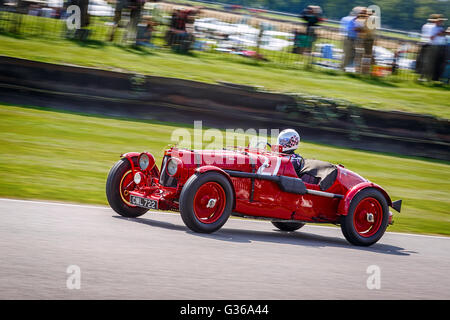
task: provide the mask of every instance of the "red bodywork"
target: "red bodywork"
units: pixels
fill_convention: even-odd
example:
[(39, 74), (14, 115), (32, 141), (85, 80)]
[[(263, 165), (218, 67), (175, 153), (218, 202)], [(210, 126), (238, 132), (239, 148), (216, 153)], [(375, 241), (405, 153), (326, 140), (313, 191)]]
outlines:
[[(165, 210), (179, 210), (178, 202), (182, 188), (191, 175), (214, 171), (221, 173), (230, 181), (234, 191), (233, 215), (266, 218), (277, 220), (294, 220), (304, 222), (316, 222), (339, 223), (340, 216), (347, 215), (351, 201), (358, 192), (366, 188), (375, 188), (381, 191), (387, 201), (388, 205), (392, 207), (392, 201), (384, 189), (340, 165), (337, 166), (337, 176), (333, 184), (326, 190), (321, 190), (318, 184), (304, 183), (308, 190), (316, 190), (321, 195), (313, 194), (299, 194), (282, 191), (277, 182), (264, 179), (231, 176), (228, 172), (254, 173), (265, 176), (282, 176), (298, 178), (291, 161), (290, 156), (279, 152), (278, 146), (274, 146), (271, 151), (264, 151), (259, 149), (241, 148), (221, 150), (194, 150), (171, 148), (165, 151), (160, 171), (154, 166), (142, 172), (146, 178), (130, 192), (130, 194), (158, 201), (158, 209)], [(131, 152), (121, 156), (129, 159), (132, 166), (133, 174), (141, 170), (136, 160), (140, 153)], [(170, 177), (167, 172), (167, 163), (170, 158), (176, 159), (178, 167), (177, 173)], [(388, 221), (392, 223), (392, 212)], [(328, 197), (332, 194), (340, 197)]]

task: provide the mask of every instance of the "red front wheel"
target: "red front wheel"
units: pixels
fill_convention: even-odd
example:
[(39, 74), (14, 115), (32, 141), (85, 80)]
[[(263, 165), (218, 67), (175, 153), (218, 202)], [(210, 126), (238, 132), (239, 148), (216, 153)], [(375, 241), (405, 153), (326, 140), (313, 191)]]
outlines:
[(344, 216), (341, 221), (341, 229), (345, 237), (350, 243), (361, 246), (369, 246), (377, 242), (383, 235), (388, 225), (389, 215), (388, 204), (383, 194), (379, 191), (370, 187), (359, 192), (351, 202), (347, 216)]
[(195, 174), (191, 176), (183, 187), (180, 197), (180, 210), (181, 216), (185, 224), (193, 231), (203, 233), (211, 233), (221, 228), (228, 219), (232, 211), (234, 195), (232, 186), (225, 176), (216, 172), (209, 172), (201, 174)]

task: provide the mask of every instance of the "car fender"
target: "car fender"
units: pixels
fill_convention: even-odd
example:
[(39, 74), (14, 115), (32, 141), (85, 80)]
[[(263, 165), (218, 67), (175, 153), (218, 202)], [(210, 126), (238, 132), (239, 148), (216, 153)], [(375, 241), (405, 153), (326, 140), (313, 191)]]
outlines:
[(138, 152), (130, 152), (122, 154), (119, 156), (122, 158), (132, 159), (134, 157), (140, 157), (138, 156), (142, 153)]
[(207, 172), (216, 172), (221, 174), (225, 176), (228, 180), (232, 188), (233, 192), (233, 209), (235, 208), (236, 202), (236, 192), (234, 186), (234, 185), (229, 174), (227, 173), (222, 169), (216, 166), (210, 165), (206, 165), (204, 166), (198, 167), (195, 169), (195, 173), (198, 174), (203, 174)]
[(384, 196), (387, 202), (388, 206), (392, 207), (392, 200), (384, 189), (378, 185), (371, 182), (361, 182), (348, 190), (344, 197), (341, 201), (339, 205), (338, 212), (339, 215), (347, 215), (351, 202), (356, 195), (362, 190), (369, 188), (374, 188), (380, 191)]
[(129, 152), (120, 155), (121, 158), (125, 158), (129, 160), (132, 170), (133, 175), (135, 172), (135, 166), (133, 160), (134, 157), (139, 157), (140, 153), (138, 152)]
[[(135, 165), (133, 159), (134, 158), (139, 158), (139, 156), (143, 153), (139, 152), (129, 152), (127, 153), (121, 154), (120, 158), (127, 158), (130, 163), (132, 169), (132, 173), (135, 174)], [(157, 167), (156, 163), (154, 163), (150, 170), (154, 176), (159, 176), (160, 175), (158, 167)], [(155, 160), (154, 156), (150, 153), (149, 152), (145, 152), (153, 158), (153, 162)]]

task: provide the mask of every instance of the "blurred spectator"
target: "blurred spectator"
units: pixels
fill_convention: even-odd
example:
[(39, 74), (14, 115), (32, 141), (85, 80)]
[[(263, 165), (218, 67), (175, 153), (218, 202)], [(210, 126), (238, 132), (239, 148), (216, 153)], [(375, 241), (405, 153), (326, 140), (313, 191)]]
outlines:
[(435, 20), (435, 26), (431, 30), (431, 60), (431, 68), (430, 73), (432, 81), (439, 81), (444, 69), (446, 61), (446, 56), (447, 42), (445, 29), (442, 25), (444, 21), (448, 21), (440, 14)]
[[(124, 38), (131, 43), (137, 42), (138, 32), (144, 32), (144, 30), (139, 30), (138, 25), (141, 21), (143, 8), (146, 2), (155, 2), (157, 1), (145, 0), (115, 0), (115, 11), (113, 21), (113, 25), (110, 32), (109, 41), (114, 41), (116, 31), (121, 21), (123, 11), (125, 10), (129, 11), (129, 21), (127, 25), (127, 30)], [(149, 28), (147, 31), (151, 31)]]
[(431, 14), (426, 24), (423, 25), (421, 29), (421, 42), (424, 43), (430, 43), (431, 39), (431, 32), (433, 28), (435, 25), (435, 20), (440, 16), (437, 14)]
[(189, 51), (192, 45), (195, 40), (193, 32), (193, 27), (195, 20), (196, 15), (200, 13), (201, 8), (189, 9), (176, 8), (173, 12), (170, 24), (170, 27), (166, 35), (167, 44), (175, 50), (184, 53)]
[(447, 42), (446, 51), (446, 65), (444, 69), (444, 72), (442, 76), (442, 79), (445, 83), (450, 84), (450, 26), (446, 31), (446, 38)]
[(130, 43), (134, 43), (136, 39), (137, 35), (137, 26), (141, 18), (141, 14), (143, 7), (145, 3), (145, 0), (128, 0), (128, 7), (130, 10), (130, 20), (128, 24), (126, 36), (126, 38)]
[(294, 40), (293, 53), (298, 54), (303, 54), (303, 53), (305, 49), (306, 48), (310, 46), (306, 44), (307, 36), (306, 38), (306, 33), (301, 31), (301, 30), (297, 28), (293, 31), (294, 35)]
[[(17, 0), (15, 5), (15, 9), (17, 13), (21, 13), (20, 14), (14, 15), (13, 22), (14, 20), (12, 31), (14, 33), (19, 33), (20, 27), (22, 23), (23, 15), (27, 14), (27, 9), (28, 5), (25, 1), (21, 0)], [(8, 1), (5, 1), (4, 5), (8, 5)], [(13, 4), (12, 0), (9, 4), (9, 5)]]
[(113, 21), (113, 26), (112, 26), (109, 38), (109, 41), (113, 41), (115, 36), (115, 34), (120, 22), (122, 14), (122, 10), (124, 9), (126, 4), (126, 0), (116, 0), (115, 3), (115, 9)]
[(48, 7), (43, 7), (45, 8), (42, 8), (40, 12), (41, 12), (41, 16), (44, 17), (49, 18), (53, 17), (53, 16), (55, 12), (53, 9)]
[(360, 7), (354, 7), (349, 15), (341, 19), (341, 33), (344, 37), (344, 54), (343, 61), (341, 67), (344, 71), (348, 67), (354, 66), (355, 50), (355, 46), (358, 35), (356, 20), (360, 11), (364, 8)]
[(435, 25), (435, 19), (439, 16), (435, 14), (432, 14), (427, 21), (427, 23), (422, 26), (421, 32), (421, 36), (420, 47), (418, 55), (416, 62), (416, 72), (421, 75), (420, 80), (425, 80), (426, 75), (430, 74), (429, 69), (431, 64), (430, 60), (431, 38), (431, 32)]
[(138, 24), (137, 29), (136, 41), (136, 45), (140, 45), (149, 47), (154, 48), (156, 47), (151, 42), (152, 35), (154, 27), (157, 23), (153, 21), (153, 17), (149, 15), (144, 15), (142, 18), (141, 22)]
[(392, 64), (392, 74), (396, 74), (399, 68), (399, 61), (402, 59), (406, 59), (408, 53), (410, 49), (409, 45), (405, 42), (404, 42), (400, 44), (398, 48), (395, 52), (394, 54), (394, 58)]
[(34, 16), (38, 16), (39, 14), (40, 8), (39, 6), (35, 4), (31, 4), (28, 9), (28, 15)]
[(316, 39), (316, 35), (315, 30), (318, 26), (318, 23), (322, 20), (321, 15), (322, 17), (322, 10), (320, 6), (309, 5), (301, 12), (300, 17), (302, 19), (306, 22), (306, 28), (305, 49), (302, 51), (305, 53), (310, 53), (312, 49), (313, 44)]
[(321, 20), (322, 10), (320, 6), (318, 6), (308, 5), (302, 12), (300, 16), (307, 24), (307, 34), (312, 33), (313, 29)]
[(62, 9), (64, 6), (64, 1), (62, 0), (48, 0), (47, 3), (48, 7), (52, 8), (54, 13), (53, 13), (52, 17), (55, 18), (59, 18), (61, 17)]
[(361, 51), (361, 55), (360, 66), (361, 72), (365, 74), (369, 74), (374, 61), (373, 54), (373, 47), (375, 39), (376, 34), (376, 30), (375, 25), (371, 19), (374, 13), (371, 9), (363, 8), (358, 15), (356, 22), (356, 30), (358, 30), (358, 44)]

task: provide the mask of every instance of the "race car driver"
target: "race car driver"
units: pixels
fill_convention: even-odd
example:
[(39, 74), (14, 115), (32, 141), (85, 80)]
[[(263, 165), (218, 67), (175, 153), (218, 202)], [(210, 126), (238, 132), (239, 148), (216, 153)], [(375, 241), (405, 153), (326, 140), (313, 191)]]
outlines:
[(277, 141), (278, 145), (282, 146), (282, 152), (291, 156), (291, 161), (298, 176), (300, 177), (302, 168), (303, 169), (305, 161), (300, 155), (295, 153), (296, 148), (297, 149), (300, 142), (300, 137), (296, 130), (292, 129), (286, 129), (281, 131), (278, 137)]

